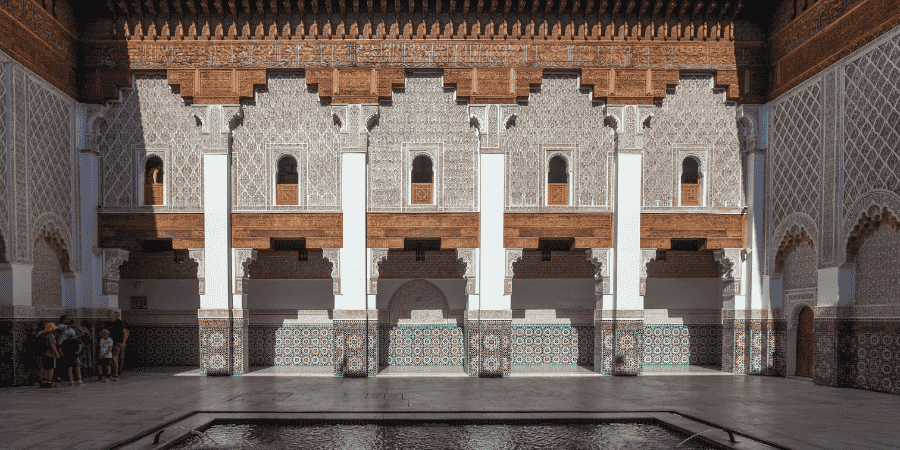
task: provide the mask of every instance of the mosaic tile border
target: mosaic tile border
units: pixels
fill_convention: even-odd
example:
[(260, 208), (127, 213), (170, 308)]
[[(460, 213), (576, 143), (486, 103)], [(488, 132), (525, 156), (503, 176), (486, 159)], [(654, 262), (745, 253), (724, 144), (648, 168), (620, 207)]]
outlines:
[(655, 365), (721, 365), (722, 341), (722, 325), (649, 325), (645, 323), (644, 330), (643, 363)]
[[(335, 320), (333, 327), (334, 332), (333, 347), (334, 375), (348, 377), (367, 377), (370, 372), (369, 368), (370, 350), (369, 341), (375, 339), (370, 339), (370, 328), (365, 320)], [(373, 330), (377, 332), (377, 327)]]
[(644, 325), (642, 320), (603, 320), (595, 324), (595, 334), (599, 336), (600, 350), (600, 368), (594, 370), (606, 375), (638, 375), (642, 372), (644, 336)]

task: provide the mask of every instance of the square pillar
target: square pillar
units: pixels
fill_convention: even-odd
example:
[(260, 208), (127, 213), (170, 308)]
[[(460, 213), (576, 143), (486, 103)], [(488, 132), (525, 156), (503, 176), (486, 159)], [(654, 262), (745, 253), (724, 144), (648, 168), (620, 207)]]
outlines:
[(644, 335), (643, 326), (643, 313), (644, 305), (641, 287), (641, 274), (642, 252), (640, 241), (642, 158), (642, 148), (617, 148), (616, 153), (616, 183), (614, 221), (614, 231), (612, 309), (595, 312), (595, 336), (599, 335), (601, 363), (601, 373), (616, 375), (636, 375), (641, 373)]
[(203, 142), (204, 228), (204, 294), (201, 299), (198, 315), (200, 339), (200, 368), (203, 375), (223, 375), (240, 374), (244, 372), (247, 360), (245, 340), (246, 334), (245, 314), (240, 304), (234, 305), (232, 280), (231, 217), (231, 187), (230, 178), (231, 156), (231, 133), (241, 115), (240, 106), (207, 105), (194, 108), (194, 115), (201, 121)]
[(99, 151), (93, 149), (83, 149), (79, 155), (79, 196), (81, 216), (80, 220), (81, 258), (82, 276), (79, 284), (78, 303), (82, 308), (89, 309), (98, 308), (96, 302), (102, 288), (98, 290), (99, 272), (101, 271), (99, 257), (91, 250), (98, 245), (98, 232), (97, 209), (99, 196), (98, 187), (98, 163)]

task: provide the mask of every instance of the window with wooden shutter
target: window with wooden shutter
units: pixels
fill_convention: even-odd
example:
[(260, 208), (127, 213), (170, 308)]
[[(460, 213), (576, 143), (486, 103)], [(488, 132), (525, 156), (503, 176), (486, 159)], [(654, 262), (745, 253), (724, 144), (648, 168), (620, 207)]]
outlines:
[(569, 205), (569, 177), (567, 163), (565, 159), (560, 155), (556, 155), (550, 159), (549, 163), (547, 201), (547, 205)]

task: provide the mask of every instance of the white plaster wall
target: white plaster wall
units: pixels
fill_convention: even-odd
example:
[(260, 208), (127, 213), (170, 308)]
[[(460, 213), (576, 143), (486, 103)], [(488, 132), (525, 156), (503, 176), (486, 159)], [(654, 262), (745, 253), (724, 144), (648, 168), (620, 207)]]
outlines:
[(481, 212), (480, 217), (480, 305), (469, 305), (469, 310), (510, 310), (510, 296), (504, 296), (505, 258), (505, 250), (503, 244), (504, 181), (505, 154), (484, 154), (480, 155)]
[(343, 246), (340, 250), (340, 266), (341, 294), (334, 297), (334, 309), (349, 310), (358, 310), (367, 309), (366, 284), (366, 267), (367, 255), (365, 237), (366, 215), (366, 153), (344, 153), (342, 157), (342, 182), (341, 193), (342, 197), (343, 237)]
[(176, 280), (123, 280), (119, 281), (119, 307), (124, 310), (131, 309), (130, 296), (146, 296), (148, 309), (157, 310), (184, 310), (199, 309), (201, 305), (198, 291), (199, 283), (198, 279)]
[(332, 289), (332, 280), (290, 280), (280, 279), (276, 280), (256, 279), (251, 278), (247, 284), (248, 288), (248, 305), (251, 310), (264, 309), (329, 310), (334, 309), (335, 299)]
[(512, 309), (594, 309), (596, 305), (596, 297), (594, 291), (594, 279), (588, 279), (513, 279), (513, 291), (511, 303)]
[(228, 228), (228, 171), (229, 157), (225, 154), (208, 154), (203, 156), (204, 205), (205, 273), (205, 293), (201, 307), (205, 309), (225, 309), (229, 307), (229, 266), (230, 259)]
[(646, 280), (646, 290), (644, 298), (644, 308), (649, 309), (719, 309), (723, 308), (722, 281), (718, 278), (651, 278)]
[[(429, 282), (433, 284), (441, 290), (445, 297), (451, 310), (459, 310), (466, 309), (467, 297), (465, 293), (465, 280), (459, 279), (425, 279)], [(410, 279), (379, 279), (376, 302), (378, 309), (387, 309), (391, 298), (397, 290)]]

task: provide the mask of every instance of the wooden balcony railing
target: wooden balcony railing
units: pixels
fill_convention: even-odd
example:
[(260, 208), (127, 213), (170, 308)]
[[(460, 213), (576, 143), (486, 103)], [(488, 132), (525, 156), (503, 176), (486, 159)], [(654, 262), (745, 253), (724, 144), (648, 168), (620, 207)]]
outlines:
[(548, 183), (548, 205), (569, 205), (568, 197), (569, 189), (568, 183)]
[(152, 183), (154, 184), (146, 183), (144, 189), (144, 205), (164, 205), (163, 193), (164, 194), (163, 188), (163, 184), (159, 183)]
[(699, 183), (681, 183), (681, 206), (700, 206), (701, 192)]
[(298, 184), (276, 184), (276, 205), (298, 205)]
[(412, 191), (412, 197), (411, 204), (433, 204), (433, 183), (411, 183)]

